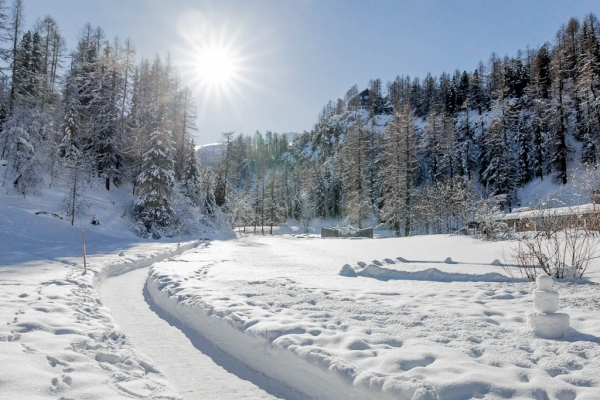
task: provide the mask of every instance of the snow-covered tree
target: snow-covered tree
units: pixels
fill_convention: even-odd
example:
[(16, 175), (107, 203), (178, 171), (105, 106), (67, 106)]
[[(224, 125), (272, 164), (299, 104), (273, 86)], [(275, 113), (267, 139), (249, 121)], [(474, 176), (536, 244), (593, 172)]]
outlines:
[[(158, 120), (156, 126), (149, 134), (149, 149), (144, 153), (142, 161), (143, 165), (142, 171), (138, 178), (138, 194), (134, 202), (134, 214), (139, 226), (140, 234), (148, 234), (155, 238), (160, 238), (171, 223), (174, 212), (171, 203), (174, 184), (174, 172), (173, 149), (171, 132), (166, 129), (166, 119), (163, 117)], [(158, 112), (164, 112), (164, 108)]]
[(350, 128), (347, 135), (343, 153), (344, 164), (343, 181), (346, 195), (345, 198), (345, 207), (346, 221), (351, 224), (356, 224), (361, 230), (363, 221), (374, 216), (371, 198), (371, 190), (370, 183), (367, 177), (369, 136), (367, 131), (363, 125), (361, 116), (357, 115), (356, 121)]
[(190, 201), (194, 206), (201, 206), (202, 191), (201, 184), (201, 170), (193, 139), (188, 145), (186, 150), (184, 165), (181, 180), (182, 192)]
[(62, 125), (62, 138), (60, 146), (60, 150), (66, 175), (67, 190), (63, 202), (63, 208), (66, 212), (67, 216), (71, 218), (71, 225), (73, 225), (75, 217), (83, 212), (86, 207), (86, 202), (83, 196), (84, 192), (84, 177), (86, 166), (86, 159), (80, 134), (79, 125), (78, 105), (75, 101), (71, 101)]
[(381, 171), (383, 188), (381, 216), (381, 220), (393, 226), (396, 236), (400, 236), (402, 230), (405, 235), (410, 235), (411, 229), (413, 185), (414, 175), (416, 168), (416, 146), (415, 121), (408, 106), (404, 106), (401, 110), (396, 112), (393, 119), (388, 125), (384, 135), (384, 151), (382, 155), (382, 162), (383, 166)]

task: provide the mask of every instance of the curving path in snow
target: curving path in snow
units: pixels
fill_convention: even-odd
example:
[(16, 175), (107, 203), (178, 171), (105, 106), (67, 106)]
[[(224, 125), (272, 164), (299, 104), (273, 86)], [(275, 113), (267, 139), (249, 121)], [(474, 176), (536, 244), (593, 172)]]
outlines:
[(300, 399), (298, 394), (241, 364), (214, 347), (204, 339), (189, 331), (184, 332), (160, 317), (168, 317), (156, 313), (146, 300), (144, 290), (149, 268), (143, 268), (108, 279), (100, 286), (100, 293), (103, 303), (108, 307), (121, 329), (139, 350), (151, 358), (156, 363), (182, 396), (186, 399), (212, 398), (221, 400), (249, 398), (256, 399)]

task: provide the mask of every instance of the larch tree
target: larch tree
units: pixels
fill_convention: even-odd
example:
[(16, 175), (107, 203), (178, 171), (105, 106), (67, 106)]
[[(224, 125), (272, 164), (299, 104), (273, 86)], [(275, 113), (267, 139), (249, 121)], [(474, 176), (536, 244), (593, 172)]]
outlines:
[(344, 148), (344, 157), (343, 155), (345, 169), (343, 173), (343, 183), (346, 195), (345, 200), (345, 209), (346, 221), (351, 224), (355, 224), (362, 230), (364, 220), (373, 217), (373, 207), (371, 199), (371, 189), (369, 180), (367, 174), (368, 162), (369, 140), (368, 133), (363, 124), (362, 117), (358, 114), (355, 122), (351, 126), (348, 131)]
[(416, 145), (415, 120), (409, 106), (405, 105), (394, 114), (394, 118), (390, 121), (384, 135), (384, 150), (382, 156), (382, 168), (381, 172), (383, 189), (383, 194), (381, 199), (382, 205), (380, 219), (393, 227), (396, 236), (400, 236), (402, 231), (406, 237), (411, 234), (412, 203), (414, 174), (416, 170)]

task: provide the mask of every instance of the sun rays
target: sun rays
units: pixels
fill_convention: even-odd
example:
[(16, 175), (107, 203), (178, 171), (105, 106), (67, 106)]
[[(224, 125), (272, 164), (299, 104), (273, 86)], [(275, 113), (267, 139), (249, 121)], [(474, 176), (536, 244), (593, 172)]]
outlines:
[(198, 96), (200, 109), (209, 104), (213, 107), (226, 107), (234, 112), (239, 112), (248, 101), (249, 89), (256, 89), (260, 86), (251, 79), (252, 71), (252, 62), (258, 55), (252, 53), (249, 39), (243, 35), (241, 27), (235, 29), (225, 24), (216, 24), (199, 12), (190, 12), (180, 17), (179, 31), (184, 40), (184, 44), (181, 49), (181, 71), (185, 84), (189, 85)]

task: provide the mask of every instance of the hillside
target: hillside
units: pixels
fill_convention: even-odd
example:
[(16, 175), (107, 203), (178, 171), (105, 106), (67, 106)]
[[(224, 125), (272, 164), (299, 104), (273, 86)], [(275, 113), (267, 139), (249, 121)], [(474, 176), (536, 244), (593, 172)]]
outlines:
[(596, 172), (600, 146), (600, 66), (600, 30), (596, 16), (589, 14), (581, 21), (573, 18), (559, 29), (554, 41), (502, 58), (493, 53), (487, 62), (481, 62), (471, 71), (443, 73), (436, 77), (427, 73), (424, 79), (401, 76), (387, 83), (373, 78), (364, 90), (355, 85), (341, 98), (330, 102), (323, 108), (312, 130), (290, 140), (288, 136), (270, 132), (241, 135), (230, 143), (219, 167), (218, 177), (229, 192), (217, 194), (217, 204), (244, 211), (235, 217), (236, 225), (274, 225), (290, 217), (297, 220), (332, 219), (361, 227), (370, 218), (395, 231), (397, 236), (450, 232), (488, 212), (509, 212), (516, 208), (544, 202), (565, 206), (590, 202), (590, 190), (599, 183)]

